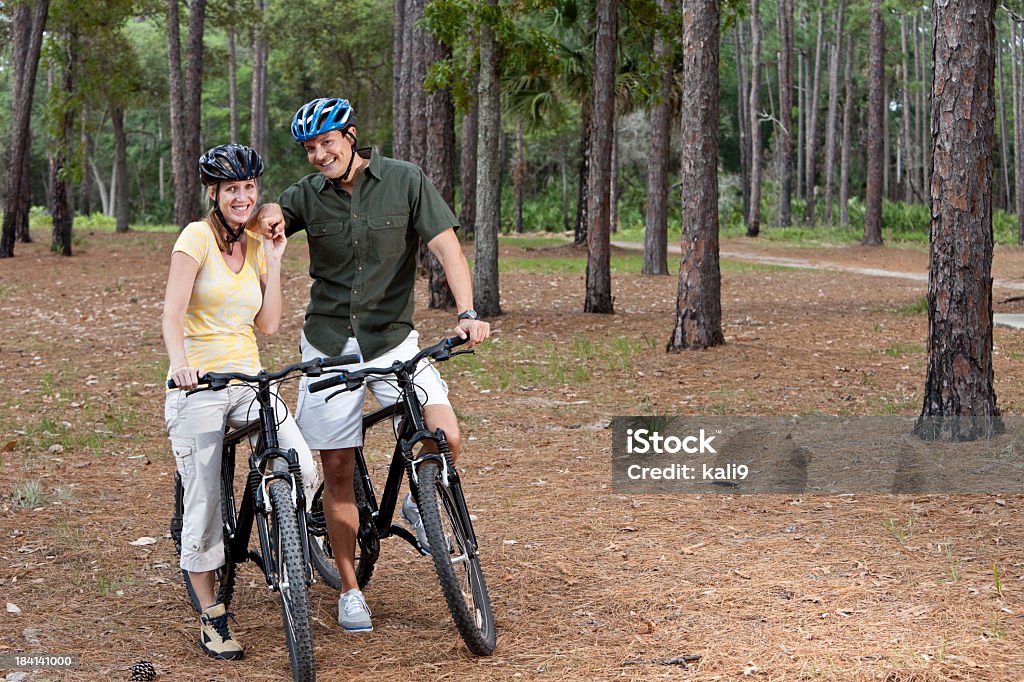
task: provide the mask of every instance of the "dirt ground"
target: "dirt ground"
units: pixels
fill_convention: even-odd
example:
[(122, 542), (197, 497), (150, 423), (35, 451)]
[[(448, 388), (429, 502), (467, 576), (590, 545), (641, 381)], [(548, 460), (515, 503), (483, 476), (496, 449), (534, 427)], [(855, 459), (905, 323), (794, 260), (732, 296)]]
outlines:
[[(494, 341), (443, 366), (463, 428), (462, 467), (496, 614), (498, 641), (494, 656), (476, 659), (461, 645), (428, 563), (398, 539), (387, 541), (368, 591), (376, 630), (362, 637), (343, 633), (336, 624), (336, 594), (319, 582), (311, 592), (319, 679), (778, 680), (1024, 680), (1024, 496), (878, 495), (623, 495), (611, 490), (609, 420), (615, 415), (913, 415), (919, 412), (925, 371), (925, 283), (825, 270), (795, 270), (725, 259), (722, 283), (724, 347), (669, 355), (663, 351), (673, 323), (676, 278), (614, 273), (615, 315), (583, 314), (583, 273), (544, 268), (501, 275), (503, 316), (493, 320)], [(247, 658), (234, 663), (212, 662), (196, 649), (197, 623), (181, 585), (173, 545), (167, 536), (174, 466), (162, 421), (164, 358), (159, 321), (172, 234), (81, 234), (71, 260), (48, 254), (43, 233), (0, 267), (0, 594), (9, 607), (0, 616), (0, 654), (16, 650), (80, 655), (77, 670), (29, 672), (27, 680), (124, 680), (135, 660), (152, 660), (162, 680), (280, 680), (290, 676), (278, 606), (253, 565), (242, 566), (234, 609)], [(903, 271), (927, 272), (925, 247), (811, 249), (763, 241), (725, 240), (721, 249)], [(278, 336), (260, 340), (266, 365), (293, 362), (308, 286), (304, 243), (289, 246), (285, 324)], [(1024, 332), (995, 329), (995, 376), (1003, 414), (1024, 415)], [(417, 323), (425, 341), (447, 334), (452, 315), (427, 310), (420, 290)], [(1024, 283), (1024, 251), (998, 247), (995, 277)], [(501, 255), (539, 260), (567, 251), (512, 246)], [(1019, 311), (1018, 292), (996, 290), (997, 311)], [(132, 546), (139, 537), (155, 537), (156, 544)]]

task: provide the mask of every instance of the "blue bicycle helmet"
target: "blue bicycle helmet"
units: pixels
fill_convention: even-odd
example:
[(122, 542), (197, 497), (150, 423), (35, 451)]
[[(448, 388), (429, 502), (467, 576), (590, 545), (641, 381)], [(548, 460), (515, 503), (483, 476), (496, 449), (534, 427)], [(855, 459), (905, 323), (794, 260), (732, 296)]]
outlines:
[(323, 133), (334, 130), (344, 131), (356, 123), (356, 117), (353, 109), (348, 100), (336, 98), (318, 98), (304, 105), (295, 113), (291, 126), (291, 134), (296, 141), (301, 143)]

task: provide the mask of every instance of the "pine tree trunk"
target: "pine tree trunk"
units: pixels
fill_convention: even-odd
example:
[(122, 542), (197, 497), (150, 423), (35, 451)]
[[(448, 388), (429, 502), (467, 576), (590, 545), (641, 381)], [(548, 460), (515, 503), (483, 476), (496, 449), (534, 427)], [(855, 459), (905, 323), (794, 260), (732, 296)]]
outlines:
[(406, 23), (405, 15), (407, 0), (394, 0), (393, 7), (394, 16), (392, 38), (393, 60), (392, 69), (392, 157), (400, 159), (407, 159), (409, 143), (409, 109), (407, 103), (407, 84), (410, 66), (405, 43)]
[(461, 140), (460, 169), (461, 199), (460, 214), (460, 221), (465, 237), (473, 237), (476, 220), (476, 210), (477, 194), (476, 189), (477, 167), (478, 129), (478, 106), (475, 100), (470, 110), (463, 116), (460, 134)]
[(833, 208), (836, 142), (837, 134), (839, 95), (839, 70), (840, 56), (844, 23), (845, 1), (841, 0), (836, 13), (834, 28), (834, 40), (830, 52), (829, 75), (829, 98), (826, 123), (825, 176), (825, 199), (826, 207), (825, 222), (831, 226), (833, 220)]
[[(51, 251), (66, 256), (72, 256), (72, 234), (74, 213), (71, 203), (71, 174), (69, 166), (71, 162), (72, 150), (71, 134), (74, 128), (75, 108), (65, 107), (60, 115), (57, 144), (51, 167), (52, 207), (52, 232)], [(74, 94), (75, 80), (74, 68), (75, 62), (73, 55), (77, 54), (78, 41), (74, 29), (65, 28), (61, 37), (60, 51), (61, 85), (62, 92), (70, 95)]]
[(840, 162), (839, 202), (840, 216), (840, 225), (845, 226), (849, 225), (849, 175), (851, 158), (852, 130), (852, 124), (854, 104), (853, 97), (853, 80), (852, 76), (854, 55), (852, 35), (848, 34), (846, 41), (844, 75), (844, 94), (842, 136)]
[[(501, 128), (500, 71), (500, 52), (493, 28), (482, 21), (479, 35), (480, 73), (478, 85), (479, 127), (477, 167), (477, 210), (474, 245), (475, 255), (473, 270), (474, 308), (482, 317), (489, 318), (501, 315), (498, 268), (498, 236), (500, 229), (501, 168), (499, 164)], [(498, 0), (487, 0), (493, 8)]]
[(864, 226), (863, 243), (867, 245), (880, 245), (882, 241), (882, 210), (884, 163), (884, 142), (883, 138), (885, 109), (884, 92), (884, 26), (881, 11), (881, 0), (871, 0), (869, 78), (868, 132), (867, 149), (867, 171), (866, 208)]
[(744, 25), (742, 21), (737, 21), (734, 28), (735, 42), (735, 54), (737, 73), (737, 108), (740, 151), (740, 181), (742, 189), (742, 205), (744, 226), (750, 226), (750, 196), (751, 138), (749, 106), (749, 88), (748, 51), (744, 33)]
[(781, 48), (779, 54), (779, 95), (780, 109), (779, 118), (781, 123), (780, 136), (780, 183), (779, 226), (791, 226), (792, 218), (793, 146), (792, 126), (793, 116), (793, 0), (780, 0), (778, 8), (778, 28), (780, 36)]
[(8, 122), (11, 136), (8, 153), (9, 164), (4, 202), (2, 229), (0, 233), (0, 258), (13, 257), (15, 240), (30, 241), (28, 219), (31, 199), (29, 158), (31, 142), (32, 106), (42, 41), (50, 0), (38, 0), (34, 3), (17, 3), (12, 7), (11, 42), (12, 54), (20, 56), (12, 61), (10, 75), (12, 99), (11, 104), (11, 117)]
[(253, 63), (251, 83), (250, 110), (250, 146), (261, 154), (266, 154), (268, 150), (267, 89), (269, 49), (266, 36), (267, 0), (255, 0), (256, 22), (252, 36)]
[(902, 81), (901, 86), (902, 100), (900, 149), (903, 151), (903, 170), (902, 175), (899, 179), (903, 186), (903, 201), (910, 204), (913, 200), (913, 142), (910, 132), (911, 109), (910, 104), (910, 89), (909, 58), (907, 36), (906, 17), (901, 15), (900, 20), (901, 52), (902, 56)]
[(130, 189), (128, 176), (127, 153), (127, 141), (124, 128), (124, 109), (114, 105), (111, 109), (111, 116), (115, 145), (114, 161), (117, 193), (116, 204), (116, 214), (117, 218), (116, 231), (120, 233), (129, 231), (129, 218), (130, 212), (129, 199)]
[(227, 31), (228, 61), (228, 93), (229, 107), (230, 139), (231, 143), (238, 143), (239, 138), (238, 125), (238, 99), (237, 76), (237, 56), (234, 3), (229, 1), (229, 17)]
[(759, 0), (751, 0), (750, 26), (751, 30), (751, 59), (749, 101), (748, 107), (750, 135), (750, 211), (746, 234), (749, 238), (758, 236), (760, 227), (761, 172), (763, 154), (760, 131), (760, 61), (761, 45), (760, 8)]
[(588, 255), (586, 270), (584, 312), (610, 314), (614, 312), (611, 288), (610, 263), (610, 202), (609, 191), (615, 112), (615, 84), (617, 57), (618, 0), (596, 0), (595, 60), (592, 85), (593, 109), (590, 168), (587, 179), (589, 224), (587, 237)]
[(805, 176), (804, 147), (806, 108), (807, 97), (806, 92), (805, 59), (802, 49), (797, 53), (797, 73), (800, 81), (796, 84), (798, 104), (797, 124), (798, 128), (795, 147), (797, 154), (795, 187), (796, 199), (803, 199), (804, 178)]
[(683, 83), (681, 121), (682, 161), (681, 174), (682, 224), (682, 254), (678, 281), (675, 322), (667, 347), (669, 351), (716, 346), (725, 343), (721, 325), (721, 305), (718, 216), (719, 32), (719, 6), (717, 0), (683, 0)]
[[(180, 224), (185, 224), (196, 217), (200, 210), (200, 199), (195, 165), (202, 152), (201, 147), (201, 104), (203, 61), (203, 39), (205, 20), (206, 0), (191, 0), (188, 25), (188, 38), (186, 66), (184, 78), (183, 103), (184, 127), (182, 140), (186, 156), (183, 176), (176, 191), (175, 212)], [(178, 214), (179, 207), (182, 212)]]
[(823, 10), (818, 10), (817, 33), (811, 92), (808, 103), (808, 119), (806, 133), (806, 152), (805, 195), (806, 199), (805, 224), (813, 226), (816, 222), (816, 212), (815, 197), (817, 126), (818, 106), (820, 91), (820, 69), (823, 40)]
[[(645, 212), (645, 229), (642, 274), (655, 275), (668, 275), (667, 257), (668, 195), (668, 172), (671, 132), (671, 101), (673, 74), (670, 41), (660, 31), (655, 36), (654, 51), (660, 70), (658, 99), (650, 111), (651, 138), (648, 154), (647, 197)], [(671, 0), (659, 0), (659, 10), (664, 18), (674, 9)]]
[(1007, 110), (1005, 102), (1005, 85), (1003, 59), (1000, 42), (996, 41), (996, 49), (998, 73), (999, 109), (998, 114), (1000, 121), (1000, 134), (1001, 152), (1000, 156), (1003, 182), (1003, 192), (1001, 206), (1005, 211), (1010, 211), (1011, 201), (1011, 191), (1009, 179), (1008, 160), (1008, 130), (1006, 114)]
[(591, 152), (592, 106), (590, 94), (585, 94), (583, 103), (581, 107), (581, 124), (580, 155), (579, 170), (577, 178), (577, 190), (578, 195), (574, 233), (574, 244), (579, 246), (587, 243), (589, 222), (589, 208), (587, 179), (589, 175)]
[(928, 363), (922, 412), (916, 430), (922, 437), (946, 440), (970, 440), (991, 435), (1001, 429), (994, 385), (992, 279), (993, 231), (991, 197), (992, 153), (994, 139), (995, 1), (972, 3), (936, 3), (933, 7), (933, 53), (932, 118), (934, 167), (931, 196), (932, 213), (928, 301), (929, 319)]
[(523, 130), (521, 121), (517, 121), (515, 132), (515, 152), (513, 160), (512, 176), (515, 222), (514, 231), (518, 234), (523, 234), (523, 212), (524, 190), (526, 167), (524, 154)]
[[(83, 171), (94, 152), (94, 148), (91, 135), (88, 134), (87, 127), (89, 115), (88, 105), (83, 105), (81, 114), (80, 133), (80, 148), (82, 152), (81, 164)], [(81, 215), (88, 216), (92, 213), (92, 197), (93, 193), (92, 176), (87, 172), (82, 172), (79, 193), (78, 210)]]
[(419, 28), (418, 24), (422, 18), (426, 0), (409, 0), (406, 9), (406, 21), (412, 30), (406, 32), (405, 37), (407, 47), (406, 57), (410, 62), (410, 78), (407, 104), (410, 112), (410, 144), (406, 159), (422, 167), (425, 165), (425, 148), (427, 137), (427, 118), (418, 112), (425, 112), (427, 101), (427, 94), (423, 85), (427, 75), (428, 63), (426, 48), (427, 40), (424, 29)]

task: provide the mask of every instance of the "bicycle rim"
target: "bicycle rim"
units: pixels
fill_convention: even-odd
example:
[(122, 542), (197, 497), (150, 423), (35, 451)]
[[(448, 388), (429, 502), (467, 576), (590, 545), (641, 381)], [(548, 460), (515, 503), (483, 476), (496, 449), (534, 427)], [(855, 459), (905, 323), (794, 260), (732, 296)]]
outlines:
[(418, 503), (436, 572), (449, 609), (459, 633), (471, 652), (478, 655), (490, 655), (495, 648), (496, 632), (490, 600), (478, 554), (469, 539), (468, 529), (464, 527), (460, 510), (468, 517), (463, 499), (459, 491), (442, 484), (437, 463), (430, 462), (421, 466), (419, 472)]
[(314, 682), (316, 669), (312, 638), (306, 569), (297, 519), (291, 496), (290, 486), (282, 481), (273, 481), (268, 488), (273, 510), (270, 532), (271, 558), (276, 573), (278, 592), (281, 604), (284, 629), (293, 676), (295, 682)]

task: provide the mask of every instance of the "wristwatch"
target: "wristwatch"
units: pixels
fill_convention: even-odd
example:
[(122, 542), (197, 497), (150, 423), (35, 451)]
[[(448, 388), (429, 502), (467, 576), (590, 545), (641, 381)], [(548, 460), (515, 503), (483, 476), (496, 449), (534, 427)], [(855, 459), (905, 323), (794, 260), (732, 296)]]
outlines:
[(458, 320), (478, 320), (478, 315), (474, 309), (470, 309), (465, 311), (458, 314)]

